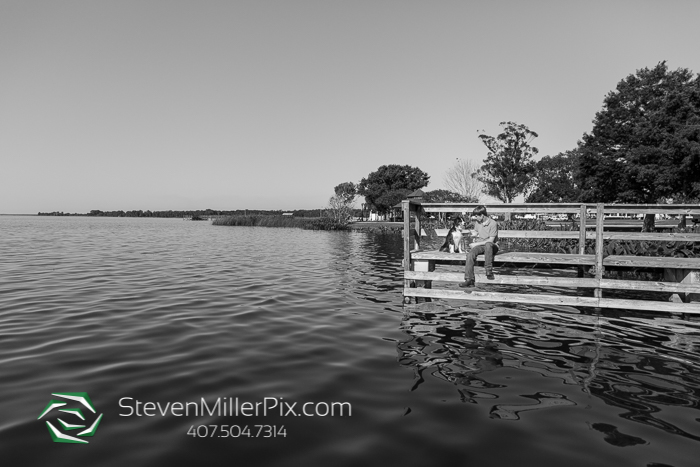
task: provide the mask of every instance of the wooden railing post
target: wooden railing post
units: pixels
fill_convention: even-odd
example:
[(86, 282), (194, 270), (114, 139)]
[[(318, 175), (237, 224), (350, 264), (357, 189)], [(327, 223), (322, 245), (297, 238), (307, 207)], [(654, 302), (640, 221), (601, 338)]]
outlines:
[(421, 234), (421, 223), (419, 215), (420, 213), (420, 206), (416, 206), (414, 209), (415, 213), (415, 217), (414, 244), (414, 250), (420, 250)]
[[(586, 218), (587, 212), (586, 205), (582, 204), (580, 208), (580, 212), (579, 214), (580, 218), (579, 231), (579, 246), (578, 250), (581, 255), (585, 254), (586, 228)], [(585, 267), (579, 267), (577, 272), (577, 276), (582, 279), (585, 275)]]
[[(410, 202), (407, 200), (403, 200), (402, 203), (403, 216), (404, 220), (403, 237), (403, 242), (404, 252), (403, 261), (404, 271), (410, 271), (411, 267), (410, 238), (411, 234), (410, 229)], [(410, 280), (404, 278), (404, 288), (410, 288)], [(407, 298), (410, 302), (410, 297), (404, 297), (404, 302), (407, 303)]]
[[(596, 236), (595, 259), (595, 278), (599, 286), (601, 284), (603, 272), (603, 260), (604, 242), (603, 238), (604, 224), (604, 206), (601, 202), (596, 205)], [(594, 296), (599, 299), (602, 298), (602, 289), (598, 287), (594, 289)]]
[(404, 270), (410, 270), (410, 239), (411, 235), (410, 228), (410, 202), (406, 200), (402, 201), (402, 206), (404, 223), (403, 232), (404, 254)]
[(580, 218), (579, 241), (579, 254), (585, 254), (586, 229), (586, 224), (587, 208), (585, 204), (582, 204), (580, 208)]

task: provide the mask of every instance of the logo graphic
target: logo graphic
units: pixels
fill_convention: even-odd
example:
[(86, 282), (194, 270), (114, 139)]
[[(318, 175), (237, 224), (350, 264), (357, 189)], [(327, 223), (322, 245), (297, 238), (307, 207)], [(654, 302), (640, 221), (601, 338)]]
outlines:
[(93, 421), (88, 428), (86, 418), (83, 412), (83, 408), (95, 414), (97, 413), (87, 393), (83, 392), (67, 392), (65, 393), (52, 393), (52, 396), (82, 404), (82, 408), (67, 408), (68, 402), (61, 400), (52, 399), (47, 405), (38, 418), (40, 419), (55, 409), (66, 414), (63, 417), (75, 423), (69, 423), (60, 418), (57, 419), (59, 425), (64, 431), (83, 430), (78, 432), (76, 437), (66, 434), (58, 429), (51, 422), (46, 421), (47, 428), (54, 442), (61, 443), (68, 443), (87, 444), (89, 441), (77, 437), (93, 437), (101, 421), (103, 414), (101, 414)]

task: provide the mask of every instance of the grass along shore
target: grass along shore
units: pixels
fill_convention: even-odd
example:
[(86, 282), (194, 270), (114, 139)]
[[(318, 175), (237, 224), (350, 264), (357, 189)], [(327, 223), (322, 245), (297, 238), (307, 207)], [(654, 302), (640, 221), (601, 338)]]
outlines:
[(315, 218), (305, 217), (279, 216), (269, 215), (237, 215), (222, 217), (213, 220), (212, 225), (235, 226), (256, 226), (267, 227), (290, 228), (300, 228), (308, 230), (348, 230), (348, 226), (327, 217), (319, 217)]
[(383, 233), (391, 233), (401, 235), (403, 231), (403, 222), (392, 222), (370, 221), (352, 222), (348, 224), (342, 224), (332, 219), (324, 217), (299, 217), (264, 215), (238, 215), (217, 218), (213, 220), (212, 225), (238, 226), (258, 226), (267, 227), (300, 228), (310, 230), (338, 230), (367, 231)]

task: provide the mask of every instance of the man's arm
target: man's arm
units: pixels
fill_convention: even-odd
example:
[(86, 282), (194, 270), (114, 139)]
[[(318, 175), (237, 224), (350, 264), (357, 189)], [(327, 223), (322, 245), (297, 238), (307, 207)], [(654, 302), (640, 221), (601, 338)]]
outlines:
[(496, 238), (496, 236), (493, 236), (489, 237), (483, 241), (470, 243), (470, 247), (473, 248), (477, 246), (484, 245), (487, 243), (494, 243)]

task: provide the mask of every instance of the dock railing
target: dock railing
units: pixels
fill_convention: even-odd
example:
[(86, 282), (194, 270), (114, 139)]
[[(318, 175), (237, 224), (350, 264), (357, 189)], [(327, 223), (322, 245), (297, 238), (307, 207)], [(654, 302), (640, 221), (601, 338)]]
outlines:
[[(609, 213), (642, 214), (661, 214), (677, 216), (682, 226), (685, 215), (700, 215), (700, 205), (646, 205), (553, 203), (495, 204), (485, 205), (489, 215), (508, 214), (561, 214), (578, 215), (578, 231), (548, 230), (499, 230), (499, 239), (515, 238), (530, 239), (567, 239), (578, 240), (577, 253), (541, 253), (508, 251), (497, 254), (493, 263), (497, 267), (495, 280), (487, 280), (483, 274), (477, 274), (477, 289), (468, 293), (455, 284), (463, 280), (464, 273), (436, 271), (436, 265), (463, 265), (467, 255), (421, 250), (421, 232), (427, 216), (434, 213), (450, 213), (463, 216), (467, 221), (476, 203), (425, 203), (405, 199), (402, 203), (404, 218), (404, 296), (407, 301), (414, 297), (541, 304), (554, 304), (591, 307), (648, 310), (688, 313), (700, 313), (700, 257), (649, 256), (606, 254), (605, 241), (617, 240), (675, 242), (700, 242), (700, 233), (606, 231), (605, 216)], [(560, 277), (514, 274), (503, 274), (499, 265), (527, 266), (535, 271), (541, 266), (557, 269), (578, 268), (578, 277)], [(547, 287), (547, 294), (524, 292), (488, 291), (490, 285), (507, 285)], [(663, 300), (608, 297), (610, 291), (633, 291), (627, 294), (638, 295), (639, 291), (667, 293)], [(603, 277), (606, 270), (632, 270), (636, 279), (615, 279)], [(664, 276), (662, 281), (637, 279), (638, 273), (651, 271)], [(586, 253), (586, 240), (594, 240), (594, 253)], [(586, 217), (595, 212), (595, 229), (591, 228), (593, 220)], [(433, 287), (434, 280), (440, 285)]]

